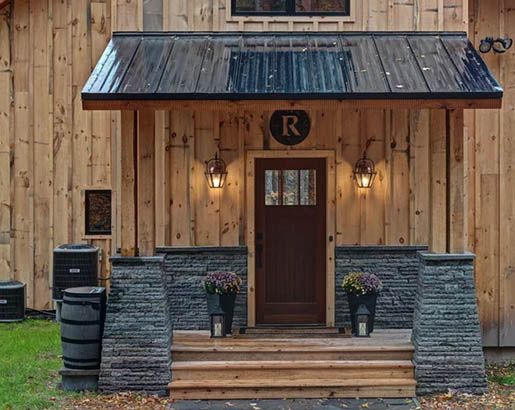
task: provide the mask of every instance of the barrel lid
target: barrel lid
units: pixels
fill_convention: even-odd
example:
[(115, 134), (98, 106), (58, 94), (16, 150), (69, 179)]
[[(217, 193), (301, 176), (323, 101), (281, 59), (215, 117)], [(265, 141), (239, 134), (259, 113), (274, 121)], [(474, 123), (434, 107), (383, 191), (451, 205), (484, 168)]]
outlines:
[(83, 243), (74, 243), (70, 244), (65, 244), (61, 245), (54, 249), (55, 252), (66, 252), (70, 251), (77, 252), (96, 252), (98, 248), (92, 245)]
[(26, 285), (21, 282), (13, 280), (9, 281), (0, 281), (0, 289), (17, 289), (25, 287), (25, 286)]
[(104, 287), (76, 287), (74, 288), (69, 288), (64, 290), (64, 294), (70, 296), (87, 296), (92, 295), (101, 294), (106, 291)]

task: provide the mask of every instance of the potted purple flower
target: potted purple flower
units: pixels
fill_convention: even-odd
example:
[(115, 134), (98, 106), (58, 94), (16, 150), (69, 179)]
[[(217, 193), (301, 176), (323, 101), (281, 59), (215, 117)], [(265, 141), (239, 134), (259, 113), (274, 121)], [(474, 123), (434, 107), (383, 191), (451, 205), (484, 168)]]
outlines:
[(355, 321), (356, 317), (356, 313), (360, 305), (365, 305), (370, 313), (369, 324), (370, 333), (373, 331), (377, 297), (383, 288), (381, 280), (374, 274), (363, 272), (351, 272), (343, 278), (342, 287), (347, 293), (353, 334), (357, 334), (357, 325)]
[(231, 272), (216, 271), (214, 272), (209, 272), (203, 280), (203, 286), (207, 296), (207, 306), (209, 315), (223, 312), (225, 315), (225, 326), (227, 335), (232, 333), (232, 324), (236, 297), (241, 285), (241, 280), (236, 274)]

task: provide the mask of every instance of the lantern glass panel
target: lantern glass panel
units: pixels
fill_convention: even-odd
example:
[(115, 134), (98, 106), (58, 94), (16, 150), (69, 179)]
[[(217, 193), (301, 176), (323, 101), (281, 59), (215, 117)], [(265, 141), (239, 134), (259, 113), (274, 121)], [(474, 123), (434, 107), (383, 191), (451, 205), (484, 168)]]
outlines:
[(373, 161), (365, 157), (364, 157), (356, 163), (353, 173), (355, 179), (358, 187), (363, 188), (371, 188), (372, 185), (376, 176), (375, 165)]
[(225, 314), (216, 313), (211, 315), (211, 337), (214, 338), (221, 338), (226, 336), (225, 327)]
[(362, 337), (370, 337), (370, 329), (369, 324), (370, 316), (370, 312), (365, 305), (360, 305), (356, 313), (355, 319), (357, 335), (355, 336)]
[(227, 175), (227, 172), (225, 162), (221, 159), (215, 153), (215, 157), (208, 161), (206, 165), (206, 169), (205, 174), (208, 184), (210, 188), (221, 188), (224, 186)]
[(369, 336), (368, 325), (368, 315), (359, 315), (357, 319), (358, 325), (358, 336), (363, 337), (365, 337)]
[(356, 175), (356, 179), (359, 187), (362, 188), (370, 188), (372, 185), (375, 178), (375, 174), (371, 173), (362, 173)]

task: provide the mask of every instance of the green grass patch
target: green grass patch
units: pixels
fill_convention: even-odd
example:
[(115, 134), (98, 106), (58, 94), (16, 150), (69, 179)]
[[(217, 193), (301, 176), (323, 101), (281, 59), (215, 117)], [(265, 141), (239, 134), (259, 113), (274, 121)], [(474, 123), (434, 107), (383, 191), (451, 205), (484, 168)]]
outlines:
[(489, 380), (500, 385), (505, 386), (515, 386), (515, 363), (513, 363), (503, 366), (492, 366), (489, 370)]
[(9, 324), (0, 324), (0, 409), (42, 409), (58, 407), (64, 398), (74, 396), (58, 389), (59, 378), (58, 371), (62, 367), (59, 324), (53, 322), (41, 320), (27, 320), (21, 323)]

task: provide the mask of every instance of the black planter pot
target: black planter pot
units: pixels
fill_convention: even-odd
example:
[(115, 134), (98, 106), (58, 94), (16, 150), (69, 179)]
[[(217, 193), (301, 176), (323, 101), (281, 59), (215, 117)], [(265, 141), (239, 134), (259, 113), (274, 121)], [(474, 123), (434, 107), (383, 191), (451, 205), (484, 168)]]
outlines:
[(219, 313), (223, 312), (225, 315), (225, 328), (227, 334), (232, 334), (232, 326), (234, 311), (235, 302), (237, 294), (236, 293), (220, 295), (218, 294), (211, 294), (207, 293), (207, 306), (209, 315), (215, 313)]
[(348, 299), (349, 308), (351, 316), (352, 332), (353, 334), (357, 334), (356, 312), (361, 304), (365, 305), (370, 313), (369, 321), (368, 326), (369, 324), (370, 333), (372, 333), (374, 329), (375, 313), (376, 309), (377, 293), (372, 293), (364, 295), (358, 295), (351, 293), (347, 293)]

